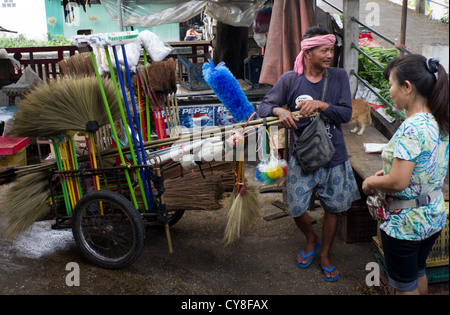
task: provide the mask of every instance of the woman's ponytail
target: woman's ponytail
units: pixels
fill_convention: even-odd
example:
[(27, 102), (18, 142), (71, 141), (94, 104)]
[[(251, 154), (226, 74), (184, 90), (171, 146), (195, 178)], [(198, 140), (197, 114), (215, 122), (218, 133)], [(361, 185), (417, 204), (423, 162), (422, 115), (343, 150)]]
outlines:
[(437, 80), (435, 84), (431, 94), (428, 100), (428, 105), (430, 109), (438, 124), (441, 134), (445, 135), (449, 135), (449, 83), (447, 74), (445, 70), (441, 64), (437, 64)]

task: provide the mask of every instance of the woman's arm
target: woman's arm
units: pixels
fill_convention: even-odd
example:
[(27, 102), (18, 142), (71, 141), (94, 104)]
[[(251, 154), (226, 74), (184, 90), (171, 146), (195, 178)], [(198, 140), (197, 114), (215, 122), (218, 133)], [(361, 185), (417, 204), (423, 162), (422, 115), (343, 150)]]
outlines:
[(383, 192), (388, 193), (398, 192), (403, 190), (409, 185), (412, 174), (416, 163), (411, 161), (394, 158), (392, 166), (389, 174), (383, 175), (383, 173), (379, 172), (376, 174), (365, 179), (362, 185), (363, 192), (367, 195), (372, 195), (374, 190)]

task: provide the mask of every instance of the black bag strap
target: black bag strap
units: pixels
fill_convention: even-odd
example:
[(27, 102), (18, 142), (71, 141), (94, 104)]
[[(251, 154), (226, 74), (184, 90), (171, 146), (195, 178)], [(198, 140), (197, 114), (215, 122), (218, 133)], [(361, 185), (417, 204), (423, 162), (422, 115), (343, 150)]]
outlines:
[(324, 101), (325, 101), (327, 95), (329, 79), (330, 76), (328, 68), (326, 68), (324, 72), (323, 85), (322, 84), (321, 99), (319, 100)]
[[(328, 68), (327, 67), (324, 71), (324, 74), (322, 88), (320, 100), (324, 102), (325, 102), (326, 96), (327, 96), (328, 86), (330, 76)], [(320, 113), (318, 113), (316, 117), (317, 118), (319, 118), (320, 117)]]

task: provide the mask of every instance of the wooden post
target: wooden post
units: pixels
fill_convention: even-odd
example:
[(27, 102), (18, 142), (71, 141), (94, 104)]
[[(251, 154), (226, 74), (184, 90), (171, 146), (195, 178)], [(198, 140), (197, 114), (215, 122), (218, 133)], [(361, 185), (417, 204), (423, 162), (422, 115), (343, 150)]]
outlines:
[(425, 0), (416, 0), (416, 3), (415, 10), (417, 13), (424, 14), (425, 12)]
[[(400, 45), (403, 45), (404, 47), (406, 40), (406, 33), (407, 17), (407, 13), (408, 7), (407, 9), (408, 1), (409, 0), (403, 0), (402, 7), (401, 24), (400, 41)], [(399, 56), (403, 56), (405, 54), (404, 53), (401, 49), (399, 52)]]
[(352, 98), (355, 95), (357, 86), (357, 78), (349, 73), (353, 69), (357, 74), (358, 70), (358, 51), (352, 48), (352, 43), (358, 46), (359, 36), (359, 26), (356, 22), (352, 21), (352, 17), (359, 19), (359, 0), (347, 0), (343, 2), (343, 16), (344, 40), (343, 38), (344, 46), (344, 51), (343, 49), (344, 57), (344, 63), (343, 61), (344, 68), (347, 72), (349, 79)]

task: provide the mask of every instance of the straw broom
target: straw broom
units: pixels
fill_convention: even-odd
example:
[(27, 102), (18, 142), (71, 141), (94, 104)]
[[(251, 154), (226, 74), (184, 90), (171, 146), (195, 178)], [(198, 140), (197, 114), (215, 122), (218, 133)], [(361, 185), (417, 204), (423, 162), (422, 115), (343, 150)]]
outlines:
[(6, 237), (14, 238), (26, 230), (36, 221), (44, 218), (50, 212), (51, 208), (47, 201), (50, 197), (50, 193), (48, 177), (49, 173), (45, 171), (42, 171), (26, 175), (18, 179), (12, 184), (6, 197), (1, 200), (0, 204), (6, 224), (4, 232)]
[[(96, 131), (99, 127), (109, 123), (108, 117), (105, 112), (101, 92), (95, 77), (89, 76), (78, 78), (70, 78), (49, 82), (47, 85), (38, 87), (31, 91), (21, 102), (18, 106), (18, 110), (15, 114), (11, 135), (22, 137), (50, 137), (58, 135), (63, 135), (70, 131), (88, 131), (92, 133)], [(113, 84), (110, 79), (103, 78), (102, 81), (111, 109), (111, 113), (115, 120), (120, 119), (120, 114), (118, 104)]]
[(58, 62), (61, 72), (65, 75), (78, 76), (93, 75), (95, 74), (94, 70), (89, 53), (81, 53), (72, 56), (66, 59), (64, 59)]
[(233, 243), (240, 238), (254, 219), (259, 216), (260, 205), (256, 195), (256, 191), (246, 185), (245, 178), (244, 143), (245, 139), (243, 138), (238, 139), (236, 147), (236, 182), (233, 194), (230, 199), (230, 208), (228, 212), (228, 221), (225, 230), (223, 241), (226, 246)]

